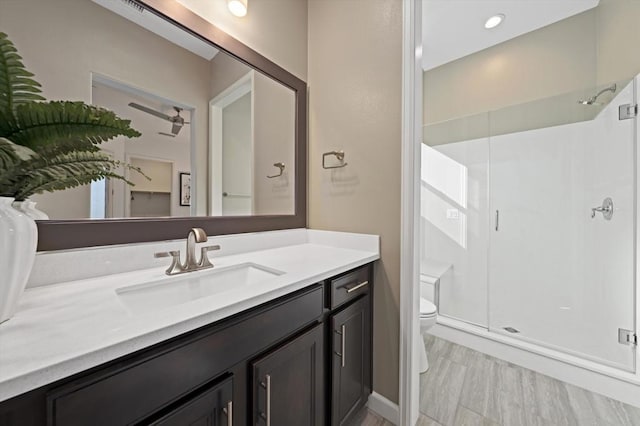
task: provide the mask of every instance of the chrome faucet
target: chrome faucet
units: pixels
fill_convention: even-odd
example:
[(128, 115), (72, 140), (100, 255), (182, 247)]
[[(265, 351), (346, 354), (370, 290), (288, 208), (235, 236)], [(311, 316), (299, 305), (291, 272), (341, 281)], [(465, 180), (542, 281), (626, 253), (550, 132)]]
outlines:
[(202, 228), (192, 228), (189, 232), (187, 237), (186, 256), (185, 264), (183, 265), (184, 271), (197, 270), (199, 266), (195, 256), (196, 243), (203, 243), (207, 242), (208, 238), (205, 232)]
[(216, 245), (206, 246), (201, 248), (200, 259), (196, 260), (196, 244), (208, 242), (208, 238), (204, 230), (200, 228), (192, 228), (189, 232), (187, 237), (186, 258), (184, 263), (181, 262), (180, 255), (180, 251), (159, 252), (154, 254), (155, 258), (171, 257), (172, 261), (166, 272), (167, 275), (174, 275), (211, 268), (214, 266), (209, 260), (208, 255), (208, 251), (220, 250), (220, 246)]

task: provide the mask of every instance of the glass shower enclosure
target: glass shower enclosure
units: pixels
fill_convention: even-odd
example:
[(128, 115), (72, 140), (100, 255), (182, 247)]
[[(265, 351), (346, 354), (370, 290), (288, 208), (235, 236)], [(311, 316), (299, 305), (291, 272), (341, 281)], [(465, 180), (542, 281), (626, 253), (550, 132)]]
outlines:
[(634, 332), (635, 316), (637, 181), (636, 121), (629, 107), (636, 104), (637, 81), (632, 79), (561, 95), (499, 110), (425, 126), (422, 150), (422, 258), (425, 265), (434, 262), (451, 265), (453, 279), (441, 284), (439, 291), (439, 314), (526, 342), (627, 371), (635, 371), (633, 346), (622, 344), (626, 330)]

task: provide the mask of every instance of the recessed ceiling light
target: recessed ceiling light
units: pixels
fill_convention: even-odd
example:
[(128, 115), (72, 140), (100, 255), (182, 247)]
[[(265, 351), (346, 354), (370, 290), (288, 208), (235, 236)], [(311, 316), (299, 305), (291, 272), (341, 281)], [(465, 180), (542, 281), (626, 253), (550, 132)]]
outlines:
[(497, 14), (493, 16), (489, 17), (485, 23), (485, 28), (488, 29), (492, 29), (496, 27), (501, 24), (504, 20), (506, 15), (502, 14)]
[(239, 17), (244, 17), (247, 13), (247, 0), (227, 0), (228, 7), (231, 13), (236, 16)]

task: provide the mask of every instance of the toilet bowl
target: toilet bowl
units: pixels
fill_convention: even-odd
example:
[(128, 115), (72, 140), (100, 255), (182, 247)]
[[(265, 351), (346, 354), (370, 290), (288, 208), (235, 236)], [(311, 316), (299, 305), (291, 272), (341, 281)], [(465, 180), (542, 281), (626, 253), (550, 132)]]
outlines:
[(429, 366), (425, 345), (423, 341), (422, 336), (425, 332), (435, 325), (437, 316), (436, 307), (433, 303), (422, 297), (420, 299), (420, 330), (421, 338), (418, 346), (420, 353), (420, 372), (423, 373), (428, 370)]
[(438, 311), (440, 287), (443, 285), (448, 286), (452, 279), (453, 265), (442, 262), (432, 259), (422, 259), (420, 267), (420, 314), (419, 318), (420, 326), (420, 338), (418, 342), (417, 349), (419, 352), (420, 368), (420, 372), (423, 373), (427, 371), (429, 367), (426, 349), (422, 335), (436, 324)]

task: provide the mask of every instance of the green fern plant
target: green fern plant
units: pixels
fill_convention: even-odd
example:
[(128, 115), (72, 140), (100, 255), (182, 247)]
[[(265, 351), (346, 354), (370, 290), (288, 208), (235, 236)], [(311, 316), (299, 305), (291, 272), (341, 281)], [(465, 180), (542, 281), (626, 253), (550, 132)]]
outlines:
[(119, 136), (131, 138), (140, 137), (140, 133), (130, 127), (130, 120), (121, 119), (112, 111), (80, 102), (62, 101), (47, 101), (41, 94), (41, 85), (34, 79), (34, 75), (26, 69), (16, 48), (5, 33), (0, 32), (0, 196), (11, 197), (21, 201), (37, 193), (58, 191), (83, 185), (107, 178), (119, 179), (133, 186), (121, 173), (127, 169), (144, 175), (140, 169), (113, 159), (98, 148), (100, 144)]

